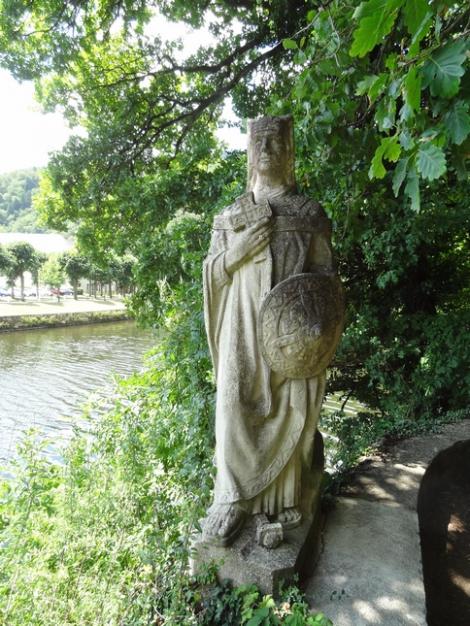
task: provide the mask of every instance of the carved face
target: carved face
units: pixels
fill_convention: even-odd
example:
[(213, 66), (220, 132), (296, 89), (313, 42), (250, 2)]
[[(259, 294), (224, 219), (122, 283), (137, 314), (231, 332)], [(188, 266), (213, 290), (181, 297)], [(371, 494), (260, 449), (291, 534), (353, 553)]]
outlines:
[(267, 132), (263, 133), (258, 133), (255, 139), (254, 146), (254, 161), (257, 171), (264, 174), (268, 173), (281, 175), (283, 171), (286, 152), (282, 136), (278, 133), (272, 132)]
[(247, 191), (254, 190), (258, 175), (267, 178), (270, 184), (287, 187), (292, 190), (296, 189), (294, 170), (294, 152), (292, 118), (288, 116), (273, 117), (267, 116), (248, 121), (248, 170)]

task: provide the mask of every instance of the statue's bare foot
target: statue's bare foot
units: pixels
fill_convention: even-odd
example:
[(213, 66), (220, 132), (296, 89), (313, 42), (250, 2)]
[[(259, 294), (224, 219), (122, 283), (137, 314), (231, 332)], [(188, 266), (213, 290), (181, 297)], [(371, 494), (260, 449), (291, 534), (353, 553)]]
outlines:
[(302, 515), (300, 509), (297, 507), (290, 507), (285, 509), (280, 513), (278, 515), (276, 519), (277, 522), (280, 522), (285, 530), (291, 529), (299, 526), (302, 520)]
[(233, 503), (225, 505), (213, 505), (203, 523), (203, 537), (206, 541), (215, 545), (224, 547), (233, 542), (243, 528), (246, 516), (245, 510), (238, 503)]

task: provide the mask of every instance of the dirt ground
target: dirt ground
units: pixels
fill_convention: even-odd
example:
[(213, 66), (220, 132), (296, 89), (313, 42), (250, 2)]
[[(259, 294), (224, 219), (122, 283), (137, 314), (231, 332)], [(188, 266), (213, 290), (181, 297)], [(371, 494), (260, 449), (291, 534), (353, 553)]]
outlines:
[[(397, 442), (388, 446), (375, 456), (367, 459), (359, 465), (349, 484), (344, 486), (342, 495), (355, 500), (387, 504), (392, 507), (400, 507), (418, 516), (423, 580), (426, 602), (426, 617), (428, 626), (470, 626), (470, 418), (454, 423), (443, 425), (439, 431)], [(384, 620), (383, 624), (401, 623)], [(385, 533), (384, 542), (389, 541), (389, 536)]]

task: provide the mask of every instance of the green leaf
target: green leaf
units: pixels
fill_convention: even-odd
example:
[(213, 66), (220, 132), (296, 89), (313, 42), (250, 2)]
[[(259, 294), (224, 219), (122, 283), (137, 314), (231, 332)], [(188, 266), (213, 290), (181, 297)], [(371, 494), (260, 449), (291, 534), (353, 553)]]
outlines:
[(469, 177), (466, 165), (466, 156), (461, 153), (456, 153), (454, 156), (453, 165), (457, 175), (458, 181), (468, 181)]
[(366, 76), (363, 80), (358, 82), (356, 89), (356, 95), (363, 95), (368, 92), (370, 87), (378, 80), (378, 76), (374, 74)]
[(408, 171), (407, 179), (407, 183), (404, 191), (407, 196), (411, 199), (411, 207), (413, 211), (419, 212), (420, 208), (420, 200), (419, 179), (415, 165)]
[(420, 27), (424, 19), (428, 13), (429, 7), (427, 0), (406, 0), (404, 7), (403, 6), (404, 20), (405, 24), (410, 35), (413, 37)]
[(396, 101), (391, 98), (383, 98), (379, 104), (376, 111), (375, 115), (375, 119), (377, 123), (379, 130), (383, 132), (383, 131), (391, 129), (394, 125), (396, 112)]
[(440, 177), (446, 170), (446, 160), (443, 150), (433, 143), (429, 142), (424, 144), (419, 148), (417, 158), (417, 167), (422, 178), (431, 181)]
[(389, 76), (385, 73), (381, 73), (379, 76), (374, 74), (367, 76), (357, 84), (356, 95), (362, 95), (367, 94), (371, 102), (373, 102), (383, 93)]
[(462, 144), (470, 132), (470, 116), (468, 112), (469, 104), (459, 99), (453, 106), (444, 117), (444, 121), (446, 129), (452, 142), (458, 145)]
[(307, 23), (311, 23), (315, 17), (316, 15), (316, 11), (314, 10), (309, 10), (307, 14)]
[(431, 94), (436, 97), (452, 98), (458, 92), (460, 83), (460, 78), (465, 72), (463, 65), (466, 57), (466, 41), (462, 40), (447, 45), (435, 52), (426, 63), (423, 69), (423, 87), (430, 87)]
[(398, 137), (395, 136), (383, 138), (375, 153), (371, 163), (371, 166), (368, 174), (370, 179), (376, 178), (381, 179), (386, 175), (386, 170), (383, 164), (383, 159), (393, 162), (397, 161), (401, 152), (401, 147), (398, 141)]
[(412, 111), (418, 111), (420, 107), (421, 91), (421, 77), (417, 71), (416, 66), (412, 66), (405, 77), (404, 83), (405, 101)]
[(290, 49), (297, 49), (297, 44), (294, 40), (290, 39), (283, 39), (282, 42), (283, 47), (287, 50)]
[(400, 144), (404, 150), (410, 150), (414, 147), (415, 143), (413, 138), (408, 130), (405, 129), (400, 133), (399, 138)]
[(269, 617), (270, 610), (269, 607), (263, 607), (255, 610), (253, 617), (247, 622), (247, 626), (259, 626), (265, 622), (265, 619)]
[(398, 55), (394, 53), (387, 55), (387, 57), (385, 63), (385, 67), (391, 71), (393, 71), (397, 66), (398, 59)]
[(423, 18), (423, 19), (413, 36), (409, 48), (407, 56), (411, 57), (417, 55), (419, 51), (419, 45), (421, 41), (428, 33), (431, 27), (432, 23), (432, 19), (433, 15), (432, 12), (428, 12)]
[(402, 184), (405, 179), (408, 167), (409, 157), (406, 157), (399, 160), (394, 172), (392, 186), (395, 197), (397, 197)]
[(388, 79), (388, 74), (382, 72), (377, 78), (377, 79), (370, 87), (368, 93), (369, 97), (372, 103), (382, 94), (385, 89)]
[(412, 108), (406, 103), (405, 103), (400, 110), (400, 121), (405, 122), (407, 122), (415, 116), (414, 112)]
[(398, 14), (398, 10), (405, 0), (369, 0), (368, 2), (362, 3), (354, 13), (355, 18), (360, 19), (358, 28), (354, 30), (353, 42), (349, 55), (362, 57), (374, 48), (391, 30)]

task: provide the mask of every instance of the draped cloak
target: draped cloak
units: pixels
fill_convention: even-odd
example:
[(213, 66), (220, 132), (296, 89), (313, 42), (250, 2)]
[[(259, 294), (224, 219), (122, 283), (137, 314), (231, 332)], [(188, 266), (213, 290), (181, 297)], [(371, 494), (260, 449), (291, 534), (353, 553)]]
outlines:
[(269, 200), (273, 215), (273, 230), (269, 245), (230, 276), (225, 269), (225, 253), (240, 235), (232, 229), (231, 215), (237, 210), (237, 201), (214, 219), (210, 251), (204, 263), (204, 299), (206, 330), (215, 371), (217, 391), (216, 408), (216, 463), (217, 469), (214, 504), (225, 504), (243, 501), (255, 503), (256, 512), (276, 513), (288, 506), (298, 506), (300, 497), (300, 474), (302, 467), (310, 467), (313, 441), (325, 388), (325, 373), (310, 379), (287, 379), (271, 371), (262, 356), (257, 339), (258, 316), (262, 302), (273, 286), (292, 275), (320, 269), (333, 272), (330, 238), (331, 234), (330, 222), (319, 205), (306, 197), (291, 193)]

